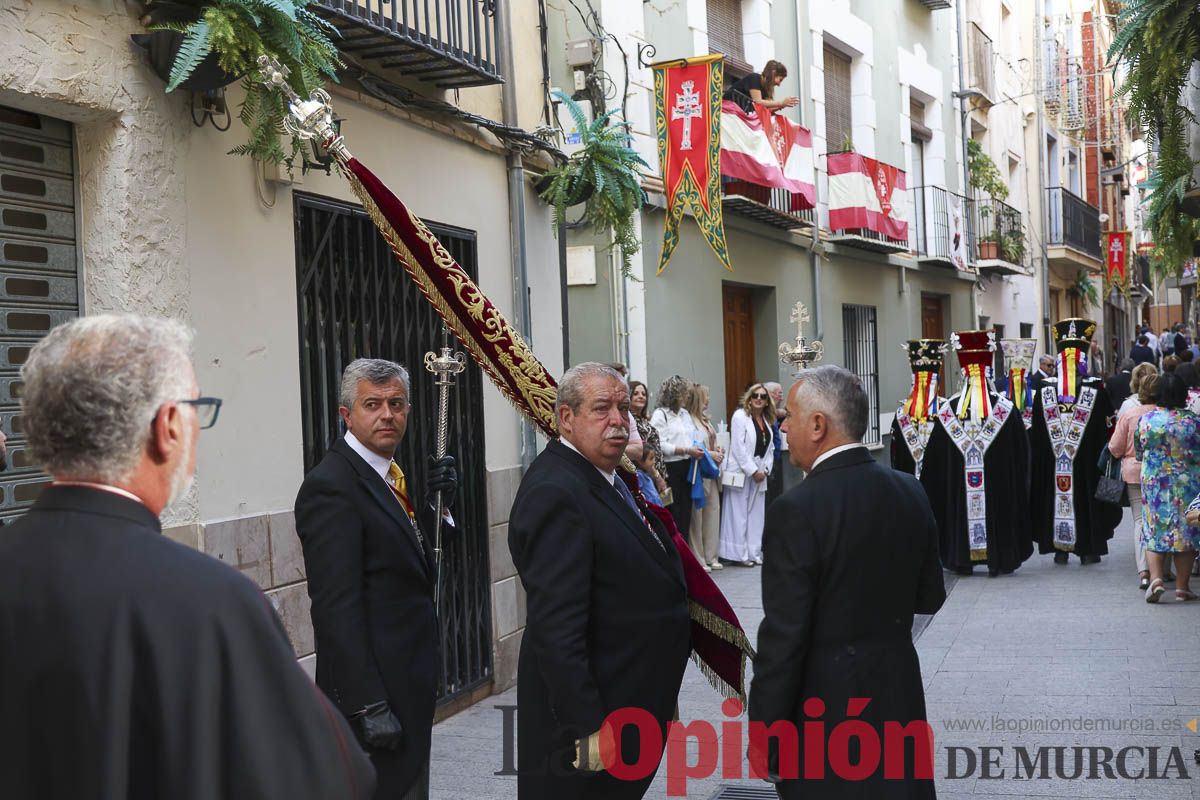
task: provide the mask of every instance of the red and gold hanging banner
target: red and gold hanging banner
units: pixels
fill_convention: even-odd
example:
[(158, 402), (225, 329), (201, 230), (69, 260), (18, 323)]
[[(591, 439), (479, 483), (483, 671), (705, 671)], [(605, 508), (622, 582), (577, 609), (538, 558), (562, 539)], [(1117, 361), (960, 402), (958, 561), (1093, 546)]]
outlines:
[[(1105, 232), (1105, 248), (1108, 282), (1123, 284), (1125, 280), (1130, 232), (1126, 231)], [(1119, 274), (1119, 280), (1114, 280), (1114, 274)]]
[(720, 133), (723, 75), (723, 55), (712, 55), (652, 64), (655, 84), (658, 151), (667, 205), (662, 253), (657, 271), (661, 275), (679, 240), (678, 228), (686, 209), (690, 209), (705, 239), (721, 263), (728, 269), (732, 270), (723, 228), (720, 174)]

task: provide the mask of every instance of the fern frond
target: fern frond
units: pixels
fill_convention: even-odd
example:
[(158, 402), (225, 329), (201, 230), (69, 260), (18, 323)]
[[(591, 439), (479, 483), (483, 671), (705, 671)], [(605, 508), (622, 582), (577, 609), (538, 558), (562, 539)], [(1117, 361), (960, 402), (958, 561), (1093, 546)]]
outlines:
[(171, 71), (166, 89), (168, 93), (172, 91), (188, 78), (199, 64), (210, 53), (210, 33), (208, 24), (205, 20), (200, 20), (189, 27), (182, 42)]

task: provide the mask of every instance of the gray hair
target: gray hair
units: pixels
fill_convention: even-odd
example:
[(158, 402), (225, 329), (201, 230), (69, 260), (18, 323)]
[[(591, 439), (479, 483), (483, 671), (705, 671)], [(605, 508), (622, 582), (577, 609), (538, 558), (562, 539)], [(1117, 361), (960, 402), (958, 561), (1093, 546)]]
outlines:
[(411, 395), (410, 378), (406, 368), (395, 362), (383, 359), (358, 358), (344, 368), (339, 391), (339, 405), (351, 410), (357, 398), (357, 390), (359, 381), (364, 379), (373, 385), (379, 386), (398, 379), (404, 385), (406, 393)]
[(867, 431), (869, 410), (868, 399), (859, 376), (837, 365), (824, 365), (803, 372), (799, 379), (800, 387), (796, 396), (797, 405), (809, 412), (821, 411), (830, 420), (831, 426), (856, 442), (861, 441)]
[(21, 405), (31, 456), (49, 473), (62, 479), (88, 479), (108, 483), (121, 483), (132, 476), (152, 434), (151, 424), (163, 403), (187, 399), (193, 388), (194, 373), (191, 364), (192, 332), (179, 321), (128, 314), (105, 314), (79, 318), (55, 328), (33, 348), (21, 371), (24, 387)]
[(619, 372), (609, 365), (598, 362), (581, 362), (566, 371), (558, 383), (556, 398), (556, 408), (566, 406), (577, 414), (584, 399), (584, 387), (589, 378), (604, 377), (626, 384), (626, 379)]

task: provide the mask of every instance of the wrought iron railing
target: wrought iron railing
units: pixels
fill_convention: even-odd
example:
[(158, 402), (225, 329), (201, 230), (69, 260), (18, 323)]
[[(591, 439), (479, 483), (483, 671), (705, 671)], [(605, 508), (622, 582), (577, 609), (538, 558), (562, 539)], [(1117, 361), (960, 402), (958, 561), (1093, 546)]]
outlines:
[(1101, 258), (1102, 252), (1099, 210), (1063, 187), (1052, 187), (1047, 190), (1047, 243), (1052, 246), (1063, 246), (1071, 248), (1097, 259)]
[(1024, 265), (1026, 252), (1024, 230), (1020, 211), (1002, 201), (991, 198), (977, 199), (974, 204), (972, 239), (975, 245), (976, 260), (981, 261), (1002, 261), (1016, 265)]
[[(381, 67), (446, 87), (490, 84), (503, 81), (498, 69), (498, 47), (496, 25), (496, 3), (505, 0), (315, 0), (314, 9), (331, 17), (344, 36), (334, 42), (344, 51), (358, 58), (375, 62)], [(366, 32), (354, 33), (353, 28), (363, 28)]]
[[(770, 212), (774, 212), (774, 216), (785, 215), (798, 223), (793, 227), (813, 226), (815, 218), (815, 209), (806, 208), (802, 195), (784, 189), (764, 186), (747, 181), (722, 178), (722, 198), (726, 201), (744, 199)], [(757, 217), (752, 208), (744, 208), (735, 205), (733, 210), (746, 216)]]
[(977, 89), (990, 99), (995, 98), (993, 44), (991, 39), (982, 30), (979, 26), (972, 22), (968, 26), (971, 88)]
[[(918, 256), (951, 262), (955, 252), (961, 252), (967, 260), (971, 258), (970, 227), (970, 218), (973, 202), (968, 199), (948, 192), (941, 186), (920, 186), (911, 189), (912, 203), (912, 222), (910, 226), (910, 247)], [(969, 239), (960, 246), (955, 240), (955, 236)]]

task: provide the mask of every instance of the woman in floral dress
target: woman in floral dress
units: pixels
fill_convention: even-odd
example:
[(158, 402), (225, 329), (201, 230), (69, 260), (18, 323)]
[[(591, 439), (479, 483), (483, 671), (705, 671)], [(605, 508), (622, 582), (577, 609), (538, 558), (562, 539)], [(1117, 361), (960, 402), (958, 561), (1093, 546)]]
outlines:
[(1142, 538), (1151, 573), (1151, 582), (1146, 594), (1147, 602), (1156, 603), (1164, 592), (1163, 575), (1167, 554), (1173, 554), (1176, 577), (1176, 601), (1196, 600), (1198, 596), (1188, 588), (1192, 567), (1200, 541), (1200, 527), (1188, 524), (1185, 517), (1188, 505), (1200, 491), (1200, 417), (1187, 409), (1187, 388), (1183, 380), (1170, 372), (1159, 377), (1156, 393), (1157, 409), (1146, 414), (1139, 420), (1135, 444), (1137, 458), (1143, 463), (1141, 477), (1144, 523)]

